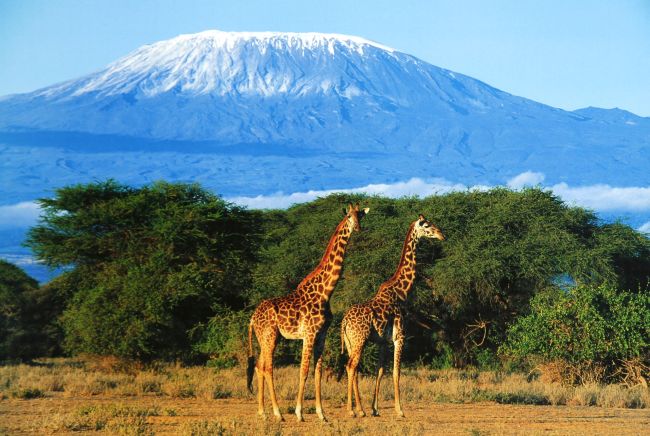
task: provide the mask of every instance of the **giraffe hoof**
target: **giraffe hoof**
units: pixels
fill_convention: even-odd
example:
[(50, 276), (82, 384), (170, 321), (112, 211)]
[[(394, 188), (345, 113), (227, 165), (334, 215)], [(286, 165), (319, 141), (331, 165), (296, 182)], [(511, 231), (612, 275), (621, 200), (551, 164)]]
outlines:
[(285, 420), (283, 416), (281, 415), (275, 415), (275, 418), (277, 422), (284, 422)]
[(302, 415), (296, 415), (297, 421), (298, 422), (304, 422), (304, 419)]
[(366, 413), (362, 410), (358, 411), (357, 412), (357, 416), (361, 417), (365, 417), (366, 415)]
[(266, 420), (267, 418), (267, 417), (266, 413), (262, 412), (258, 412), (258, 418), (263, 419), (261, 420)]
[(403, 411), (397, 411), (396, 413), (398, 417), (403, 418), (406, 416), (404, 414)]
[(348, 410), (348, 415), (353, 418), (357, 417), (356, 416), (355, 412), (351, 410), (349, 412)]
[(324, 415), (319, 417), (321, 421), (322, 422), (327, 423), (328, 421), (328, 420)]
[(378, 410), (373, 410), (372, 412), (372, 416), (377, 417), (381, 416), (380, 415)]

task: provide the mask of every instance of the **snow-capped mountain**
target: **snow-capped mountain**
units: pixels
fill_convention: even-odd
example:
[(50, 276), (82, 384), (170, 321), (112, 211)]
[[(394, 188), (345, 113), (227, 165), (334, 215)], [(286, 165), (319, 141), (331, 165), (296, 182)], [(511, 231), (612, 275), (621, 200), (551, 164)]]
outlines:
[(440, 177), (464, 183), (496, 184), (524, 171), (543, 172), (550, 183), (566, 182), (574, 184), (608, 183), (619, 186), (650, 185), (650, 120), (624, 111), (592, 108), (568, 112), (503, 92), (475, 79), (428, 64), (412, 56), (361, 38), (336, 34), (208, 31), (146, 45), (95, 73), (29, 93), (0, 98), (1, 195), (7, 203), (32, 199), (50, 192), (53, 187), (111, 176), (134, 185), (160, 178), (200, 182), (225, 195), (244, 195), (351, 187), (423, 177)]

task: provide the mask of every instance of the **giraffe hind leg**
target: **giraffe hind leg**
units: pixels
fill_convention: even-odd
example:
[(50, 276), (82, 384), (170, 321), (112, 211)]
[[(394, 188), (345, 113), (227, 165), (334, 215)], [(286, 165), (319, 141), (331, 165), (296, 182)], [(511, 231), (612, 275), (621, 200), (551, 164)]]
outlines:
[(274, 414), (275, 418), (279, 421), (283, 421), (284, 419), (281, 414), (277, 399), (274, 385), (273, 374), (273, 363), (272, 359), (277, 339), (277, 330), (272, 339), (271, 346), (267, 353), (265, 357), (265, 371), (264, 375), (268, 386)]
[(309, 371), (309, 366), (312, 352), (314, 346), (315, 336), (306, 336), (303, 340), (302, 355), (300, 369), (299, 387), (298, 392), (297, 401), (295, 409), (295, 413), (298, 421), (303, 423), (304, 419), (302, 414), (304, 395), (304, 390), (306, 381)]
[(383, 376), (384, 368), (386, 359), (386, 355), (387, 349), (385, 343), (380, 343), (378, 353), (378, 366), (376, 379), (374, 391), (373, 395), (372, 410), (372, 416), (379, 416), (379, 409), (378, 402), (379, 404), (380, 386), (381, 380)]
[(322, 407), (321, 390), (322, 364), (327, 328), (326, 327), (320, 331), (316, 341), (314, 349), (315, 369), (315, 400), (316, 412), (320, 420), (324, 422), (328, 422), (324, 415)]
[[(350, 416), (357, 416), (362, 417), (366, 416), (365, 412), (363, 408), (358, 386), (359, 370), (359, 365), (363, 350), (365, 340), (360, 341), (357, 337), (353, 339), (350, 339), (350, 345), (349, 352), (350, 356), (347, 367), (348, 373), (348, 412)], [(354, 393), (355, 407), (355, 411), (352, 410), (352, 396)]]
[(258, 397), (258, 412), (261, 416), (265, 416), (263, 403), (264, 399), (264, 380), (268, 388), (274, 415), (277, 420), (281, 421), (283, 420), (277, 400), (273, 378), (273, 355), (277, 340), (278, 331), (275, 329), (267, 328), (260, 337), (260, 348), (261, 348), (259, 361), (257, 366), (258, 374), (258, 386), (259, 390)]
[(266, 414), (264, 408), (264, 364), (261, 352), (257, 363), (255, 367), (255, 372), (257, 375), (257, 380), (258, 390), (257, 394), (258, 406), (258, 415), (263, 418), (266, 418)]

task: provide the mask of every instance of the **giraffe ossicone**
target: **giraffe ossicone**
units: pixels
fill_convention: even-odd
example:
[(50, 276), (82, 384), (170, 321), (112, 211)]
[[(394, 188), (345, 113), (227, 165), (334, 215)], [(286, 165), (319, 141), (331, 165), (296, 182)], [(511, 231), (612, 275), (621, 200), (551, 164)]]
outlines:
[[(277, 420), (283, 420), (276, 397), (273, 380), (273, 354), (279, 334), (288, 339), (301, 339), (303, 342), (298, 394), (295, 413), (299, 421), (303, 420), (302, 414), (305, 383), (308, 375), (310, 359), (313, 351), (315, 363), (315, 394), (316, 412), (321, 420), (326, 421), (322, 408), (321, 393), (322, 359), (326, 333), (332, 319), (332, 315), (329, 305), (329, 299), (340, 276), (344, 256), (348, 241), (353, 231), (360, 231), (360, 220), (369, 212), (369, 208), (360, 209), (358, 204), (354, 206), (350, 204), (344, 211), (345, 215), (331, 236), (324, 254), (318, 266), (301, 281), (295, 291), (285, 296), (262, 301), (252, 315), (248, 330), (249, 354), (247, 377), (248, 388), (252, 391), (253, 374), (257, 373), (258, 387), (258, 414), (264, 417), (264, 380), (268, 387), (274, 414)], [(260, 346), (260, 354), (256, 365), (253, 353), (252, 333), (254, 332)]]

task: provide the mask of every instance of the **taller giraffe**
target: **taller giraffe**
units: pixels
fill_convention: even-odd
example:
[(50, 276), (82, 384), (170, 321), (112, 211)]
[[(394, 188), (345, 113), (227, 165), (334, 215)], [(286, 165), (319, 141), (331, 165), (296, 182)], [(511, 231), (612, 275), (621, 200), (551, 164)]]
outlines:
[[(253, 313), (249, 326), (249, 356), (247, 376), (248, 389), (252, 391), (253, 365), (258, 378), (258, 414), (264, 417), (264, 379), (267, 381), (275, 417), (279, 420), (283, 420), (277, 401), (273, 381), (273, 354), (279, 333), (287, 339), (303, 339), (298, 395), (295, 413), (299, 421), (303, 421), (302, 412), (305, 382), (309, 371), (310, 355), (314, 351), (315, 367), (315, 394), (316, 412), (321, 420), (326, 421), (322, 408), (321, 395), (321, 381), (322, 359), (326, 333), (332, 318), (329, 302), (330, 296), (340, 276), (343, 259), (348, 241), (353, 231), (360, 231), (359, 220), (369, 212), (369, 207), (360, 211), (358, 203), (354, 208), (350, 203), (343, 219), (338, 225), (330, 239), (326, 250), (318, 266), (300, 282), (295, 291), (286, 296), (262, 301)], [(252, 333), (253, 329), (261, 348), (259, 360), (256, 366), (253, 355)]]
[(380, 382), (382, 377), (387, 344), (391, 339), (394, 344), (394, 361), (393, 372), (395, 409), (398, 416), (404, 416), (401, 406), (399, 388), (401, 353), (404, 339), (402, 319), (401, 302), (406, 299), (414, 281), (416, 269), (416, 247), (419, 239), (423, 237), (444, 240), (444, 236), (438, 228), (426, 220), (422, 214), (409, 226), (398, 267), (392, 277), (382, 284), (374, 297), (367, 302), (353, 306), (346, 312), (341, 325), (341, 355), (347, 349), (349, 357), (346, 367), (348, 379), (348, 392), (347, 409), (350, 416), (355, 416), (352, 406), (352, 393), (354, 389), (357, 413), (361, 416), (366, 416), (361, 403), (358, 385), (358, 366), (365, 343), (368, 339), (379, 344), (379, 363), (372, 405), (373, 415), (378, 416), (378, 401)]

